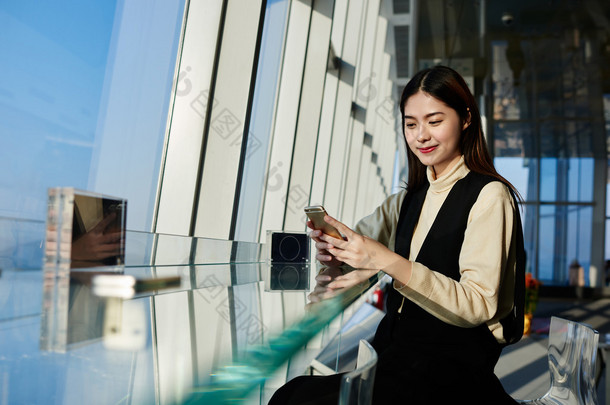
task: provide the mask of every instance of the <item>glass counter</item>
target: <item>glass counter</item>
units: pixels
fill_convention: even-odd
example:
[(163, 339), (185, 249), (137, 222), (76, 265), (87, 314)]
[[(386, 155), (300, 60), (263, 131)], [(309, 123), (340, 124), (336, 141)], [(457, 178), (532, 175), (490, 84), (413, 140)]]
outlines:
[[(17, 403), (88, 404), (260, 403), (265, 384), (292, 365), (293, 373), (303, 373), (309, 360), (317, 355), (335, 335), (338, 320), (366, 299), (365, 295), (377, 281), (377, 276), (314, 303), (309, 298), (316, 286), (314, 278), (321, 269), (315, 265), (270, 265), (261, 255), (263, 245), (131, 232), (127, 232), (125, 266), (73, 269), (60, 264), (42, 269), (4, 268), (0, 274), (0, 405)], [(300, 365), (295, 365), (294, 358), (300, 358)]]

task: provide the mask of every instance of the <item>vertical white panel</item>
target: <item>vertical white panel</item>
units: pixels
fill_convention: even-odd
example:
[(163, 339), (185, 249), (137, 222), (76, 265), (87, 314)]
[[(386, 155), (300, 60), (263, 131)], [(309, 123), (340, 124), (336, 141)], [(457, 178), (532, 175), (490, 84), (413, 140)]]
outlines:
[[(373, 62), (371, 68), (370, 80), (365, 83), (361, 83), (361, 87), (358, 92), (359, 98), (364, 98), (367, 103), (367, 113), (365, 125), (365, 131), (373, 134), (377, 134), (376, 126), (378, 115), (376, 109), (379, 104), (383, 100), (384, 94), (382, 90), (382, 85), (387, 78), (388, 73), (383, 68), (384, 59), (387, 28), (387, 20), (383, 17), (377, 15), (377, 21), (374, 45), (372, 58)], [(373, 151), (378, 151), (375, 145), (379, 145), (380, 137), (374, 137)]]
[(284, 225), (284, 229), (299, 231), (305, 229), (305, 217), (303, 209), (309, 202), (309, 196), (314, 168), (317, 136), (319, 127), (324, 87), (324, 81), (326, 74), (332, 23), (332, 16), (334, 1), (316, 2), (312, 13), (302, 89), (292, 164)]
[(333, 132), (327, 177), (325, 195), (325, 204), (330, 215), (342, 219), (341, 209), (345, 191), (345, 182), (348, 159), (347, 155), (351, 138), (351, 123), (352, 97), (358, 53), (359, 37), (363, 7), (363, 0), (355, 0), (349, 2), (344, 41), (342, 53), (338, 55), (341, 60), (340, 77), (337, 94), (337, 100), (334, 121)]
[[(361, 164), (363, 159), (362, 156), (365, 150), (363, 142), (364, 138), (364, 122), (359, 119), (352, 118), (352, 125), (351, 130), (348, 136), (350, 138), (347, 159), (343, 197), (341, 202), (342, 206), (341, 213), (341, 220), (347, 224), (354, 225), (356, 220), (355, 215), (355, 210), (358, 188), (361, 180), (362, 170), (368, 169), (368, 167), (363, 168)], [(370, 159), (370, 148), (367, 148), (369, 157)], [(364, 113), (357, 113), (360, 115), (364, 115)]]
[[(353, 215), (354, 221), (357, 221), (365, 215), (367, 211), (367, 202), (371, 200), (378, 191), (374, 186), (375, 180), (377, 177), (375, 164), (372, 161), (372, 157), (373, 151), (371, 147), (367, 145), (363, 145), (362, 152), (360, 159), (360, 175), (358, 181), (356, 193), (356, 197), (352, 203), (353, 207)], [(373, 135), (375, 138), (377, 135)]]
[(290, 11), (284, 57), (275, 122), (275, 126), (271, 146), (268, 175), (274, 175), (273, 185), (267, 182), (262, 218), (260, 239), (264, 241), (266, 230), (281, 230), (283, 226), (284, 216), (287, 204), (288, 188), (288, 181), (294, 144), (300, 93), (304, 67), (308, 33), (311, 14), (311, 1), (293, 0)]
[(371, 78), (372, 51), (376, 29), (377, 15), (379, 11), (379, 0), (365, 0), (362, 5), (363, 9), (360, 23), (357, 47), (356, 68), (356, 76), (353, 89), (352, 100), (356, 106), (352, 114), (352, 127), (348, 136), (348, 142), (349, 146), (346, 165), (344, 189), (341, 213), (342, 220), (353, 225), (357, 219), (355, 213), (359, 189), (362, 183), (367, 183), (364, 179), (369, 168), (367, 163), (363, 164), (364, 161), (370, 161), (370, 148), (365, 148), (363, 144), (364, 140), (364, 127), (368, 97), (360, 92)]
[(163, 178), (161, 187), (155, 232), (162, 233), (188, 235), (190, 227), (197, 176), (197, 168), (199, 164), (208, 99), (212, 74), (223, 0), (208, 0), (206, 1), (190, 1), (187, 17), (177, 86), (174, 96), (174, 107), (168, 140), (166, 146), (164, 169), (161, 174)]
[[(329, 208), (325, 200), (325, 192), (327, 184), (327, 178), (335, 112), (335, 107), (337, 100), (337, 92), (339, 80), (339, 70), (330, 69), (326, 74), (323, 100), (319, 126), (315, 165), (310, 197), (311, 204), (323, 204)], [(342, 49), (347, 13), (347, 0), (336, 0), (335, 3), (331, 35), (331, 43), (335, 52), (340, 53)]]
[[(401, 121), (400, 112), (397, 107), (398, 103), (398, 99), (393, 92), (394, 85), (392, 81), (385, 79), (385, 96), (388, 100), (392, 100), (394, 105), (394, 113), (391, 119), (386, 120), (379, 117), (380, 129), (384, 135), (384, 146), (380, 148), (380, 152), (379, 165), (385, 180), (388, 194), (398, 191), (391, 189), (394, 169), (395, 152), (397, 149), (403, 149), (402, 153), (404, 153), (404, 142), (396, 142), (403, 137), (402, 132), (396, 133), (400, 131)], [(387, 53), (384, 57), (384, 70), (389, 73), (391, 58)]]
[[(377, 167), (381, 167), (381, 160), (388, 151), (383, 148), (392, 146), (383, 142), (388, 135), (386, 131), (381, 130), (380, 119), (377, 108), (386, 96), (384, 90), (388, 75), (389, 60), (384, 57), (387, 30), (387, 20), (383, 17), (377, 16), (373, 62), (371, 73), (370, 87), (366, 93), (368, 97), (368, 103), (365, 126), (365, 132), (372, 134), (371, 159), (373, 153), (377, 153), (377, 165), (369, 159), (370, 171), (365, 178), (366, 182), (359, 190), (356, 211), (356, 216), (361, 217), (370, 213), (386, 196), (381, 183), (383, 173), (377, 174)], [(362, 90), (358, 94), (364, 94)]]
[[(365, 195), (369, 192), (368, 186), (371, 173), (371, 161), (372, 151), (370, 146), (363, 145), (366, 120), (369, 114), (370, 99), (372, 95), (371, 91), (376, 75), (373, 70), (374, 58), (374, 46), (376, 42), (377, 25), (379, 9), (379, 0), (369, 0), (365, 7), (366, 12), (363, 17), (362, 33), (357, 71), (358, 75), (354, 96), (355, 103), (364, 110), (361, 118), (363, 122), (354, 125), (354, 131), (352, 135), (352, 150), (356, 155), (350, 154), (350, 162), (348, 166), (343, 214), (343, 219), (352, 223), (360, 218), (357, 208), (363, 204)], [(355, 128), (359, 128), (362, 123), (362, 132), (356, 132)], [(355, 144), (360, 137), (360, 142)], [(368, 134), (374, 137), (374, 133)]]
[(265, 187), (265, 180), (269, 156), (270, 144), (279, 88), (282, 59), (291, 0), (277, 0), (272, 2), (268, 1), (265, 12), (254, 92), (252, 102), (252, 107), (248, 132), (248, 144), (244, 160), (238, 209), (233, 239), (243, 241), (259, 242)]
[(249, 97), (261, 9), (261, 0), (242, 1), (230, 0), (227, 5), (214, 94), (210, 123), (207, 134), (203, 171), (196, 216), (194, 236), (227, 239), (229, 236), (234, 204), (244, 124)]
[(355, 102), (366, 109), (372, 96), (370, 87), (372, 83), (377, 77), (373, 70), (373, 66), (376, 62), (373, 56), (375, 52), (375, 46), (379, 44), (376, 42), (378, 15), (380, 7), (380, 0), (369, 0), (365, 5), (365, 13), (362, 18), (361, 37), (357, 68), (357, 76), (354, 97)]

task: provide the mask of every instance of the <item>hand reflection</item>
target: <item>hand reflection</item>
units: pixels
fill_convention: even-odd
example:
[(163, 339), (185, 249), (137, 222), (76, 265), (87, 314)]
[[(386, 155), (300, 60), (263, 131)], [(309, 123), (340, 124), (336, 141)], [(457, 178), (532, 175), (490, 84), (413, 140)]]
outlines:
[(312, 292), (307, 296), (311, 303), (315, 303), (332, 297), (336, 295), (337, 289), (330, 288), (328, 284), (332, 283), (335, 278), (340, 277), (343, 273), (342, 269), (338, 267), (324, 267), (318, 274), (315, 278), (316, 284)]
[(363, 285), (374, 275), (379, 271), (377, 270), (357, 269), (334, 267), (327, 267), (322, 269), (316, 277), (316, 284), (312, 293), (309, 294), (308, 299), (313, 303), (334, 297), (341, 291), (347, 288)]
[(73, 241), (71, 255), (72, 267), (87, 267), (104, 265), (104, 260), (112, 257), (119, 256), (121, 252), (121, 244), (122, 232), (114, 226), (117, 216), (117, 212), (112, 212), (106, 216), (94, 227), (89, 231), (80, 236)]

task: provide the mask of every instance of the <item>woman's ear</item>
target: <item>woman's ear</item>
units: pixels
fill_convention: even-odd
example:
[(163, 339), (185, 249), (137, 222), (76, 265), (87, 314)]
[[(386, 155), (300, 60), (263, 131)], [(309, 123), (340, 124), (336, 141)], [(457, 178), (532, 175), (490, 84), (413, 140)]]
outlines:
[(467, 116), (463, 124), (463, 126), (462, 130), (465, 130), (471, 123), (471, 115), (470, 110), (471, 109), (467, 108)]

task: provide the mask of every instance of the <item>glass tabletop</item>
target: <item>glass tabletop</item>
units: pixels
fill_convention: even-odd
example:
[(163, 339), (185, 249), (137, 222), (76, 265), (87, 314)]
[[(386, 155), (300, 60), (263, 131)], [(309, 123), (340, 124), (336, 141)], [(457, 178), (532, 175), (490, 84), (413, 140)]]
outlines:
[(244, 245), (237, 249), (235, 244), (221, 240), (213, 251), (216, 258), (199, 254), (201, 264), (188, 264), (198, 253), (191, 242), (183, 246), (178, 238), (143, 235), (132, 235), (130, 246), (156, 244), (171, 249), (188, 249), (191, 259), (177, 265), (158, 254), (159, 264), (144, 266), (127, 254), (125, 266), (73, 269), (60, 265), (43, 270), (4, 270), (0, 275), (0, 403), (238, 403), (244, 401), (292, 357), (300, 351), (339, 315), (377, 282), (377, 275), (359, 284), (330, 294), (314, 279), (318, 273), (339, 274), (350, 270), (322, 268), (318, 266), (272, 263), (260, 259), (260, 246)]

